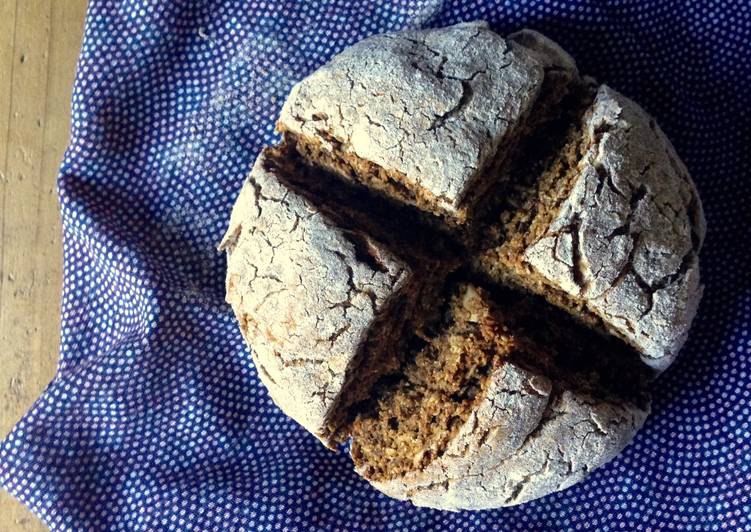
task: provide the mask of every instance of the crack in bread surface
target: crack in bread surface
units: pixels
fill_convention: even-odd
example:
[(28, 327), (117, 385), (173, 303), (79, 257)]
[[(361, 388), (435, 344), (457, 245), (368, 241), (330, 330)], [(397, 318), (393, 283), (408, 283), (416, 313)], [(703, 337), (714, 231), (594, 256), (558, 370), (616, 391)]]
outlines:
[[(425, 312), (412, 310), (430, 303), (434, 285), (438, 284), (451, 266), (450, 258), (440, 258), (440, 236), (434, 238), (436, 256), (427, 253), (409, 233), (393, 231), (392, 224), (409, 222), (395, 214), (390, 221), (378, 222), (373, 219), (376, 212), (387, 210), (394, 215), (389, 206), (362, 196), (361, 191), (328, 188), (330, 177), (292, 156), (288, 146), (283, 145), (265, 149), (262, 167), (291, 193), (307, 198), (311, 206), (308, 211), (296, 213), (296, 219), (289, 222), (292, 231), (298, 230), (304, 216), (321, 216), (342, 233), (353, 252), (347, 255), (341, 250), (323, 244), (333, 267), (346, 273), (348, 299), (329, 301), (322, 286), (318, 296), (327, 312), (345, 316), (336, 322), (340, 325), (323, 335), (320, 329), (328, 327), (325, 314), (319, 315), (314, 329), (320, 337), (313, 338), (315, 350), (321, 352), (327, 344), (333, 351), (341, 336), (356, 342), (357, 349), (341, 375), (327, 368), (334, 386), (324, 383), (312, 394), (331, 407), (319, 437), (330, 445), (339, 442), (347, 436), (338, 433), (353, 402), (360, 401), (382, 375), (397, 370), (402, 363), (400, 347), (405, 330), (420, 328)], [(244, 334), (263, 339), (269, 344), (276, 344), (276, 339), (259, 322), (259, 307), (280, 290), (268, 292), (252, 312), (236, 312)], [(275, 356), (280, 366), (286, 369), (297, 367), (302, 371), (326, 371), (327, 359), (307, 356), (303, 352), (284, 353), (277, 351)], [(362, 311), (369, 308), (376, 314), (361, 338), (352, 339), (348, 318), (352, 313), (362, 319)], [(259, 184), (251, 181), (259, 214), (272, 205), (286, 203), (287, 195), (267, 197)], [(253, 227), (253, 233), (268, 243), (272, 263), (278, 251), (268, 237), (269, 231), (280, 231), (278, 224), (264, 222)], [(376, 276), (386, 276), (395, 291), (384, 299), (373, 291)], [(244, 280), (252, 289), (258, 273), (257, 268), (250, 265), (251, 270)], [(356, 270), (373, 272), (374, 278), (356, 280)], [(276, 273), (265, 274), (272, 282), (284, 286)], [(228, 245), (233, 245), (238, 235), (230, 236)], [(398, 258), (399, 268), (394, 269), (394, 257)], [(263, 374), (276, 385), (269, 372)], [(311, 174), (303, 179), (299, 178), (303, 174)], [(287, 334), (295, 336), (291, 328)], [(330, 194), (321, 194), (325, 188)]]
[[(444, 223), (453, 226), (466, 221), (473, 199), (479, 199), (493, 177), (491, 158), (507, 156), (513, 149), (512, 145), (536, 100), (544, 77), (543, 69), (531, 56), (482, 25), (438, 30), (443, 37), (436, 40), (426, 31), (414, 31), (374, 36), (345, 51), (293, 88), (277, 123), (277, 130), (287, 136), (294, 136), (301, 153), (344, 178), (361, 182), (383, 194), (413, 205), (442, 219)], [(459, 47), (481, 49), (486, 53), (456, 54)], [(356, 61), (357, 49), (366, 61)]]
[(307, 136), (297, 136), (290, 132), (284, 132), (285, 141), (295, 146), (299, 154), (314, 165), (324, 168), (350, 180), (358, 182), (387, 197), (403, 201), (421, 209), (430, 216), (455, 225), (461, 222), (444, 216), (442, 211), (435, 206), (444, 200), (421, 187), (409, 186), (409, 181), (405, 175), (395, 170), (388, 171), (377, 164), (359, 157), (350, 151), (341, 149), (341, 142), (331, 136), (327, 136), (327, 141), (333, 148), (327, 149), (313, 137)]
[[(477, 172), (459, 206), (451, 213), (440, 206), (449, 199), (434, 194), (422, 186), (413, 185), (406, 175), (394, 169), (389, 170), (356, 154), (350, 149), (345, 149), (343, 141), (320, 129), (316, 133), (326, 140), (326, 146), (313, 135), (298, 135), (287, 129), (283, 123), (276, 124), (283, 135), (283, 144), (291, 146), (307, 164), (326, 170), (348, 182), (358, 183), (371, 190), (392, 200), (394, 204), (403, 202), (418, 209), (423, 220), (431, 227), (447, 229), (449, 234), (466, 243), (471, 243), (476, 233), (472, 227), (485, 210), (489, 208), (490, 198), (506, 191), (508, 186), (520, 186), (511, 176), (509, 170), (518, 160), (517, 148), (522, 139), (540, 137), (534, 134), (541, 126), (546, 134), (551, 121), (564, 115), (559, 109), (559, 103), (567, 96), (571, 99), (577, 97), (568, 93), (573, 88), (556, 86), (545, 79), (537, 98), (529, 113), (521, 116), (516, 134), (508, 138)], [(578, 96), (584, 89), (576, 82), (572, 91)], [(464, 94), (471, 90), (467, 80), (461, 80)], [(444, 121), (449, 113), (438, 118)], [(561, 106), (568, 107), (572, 103), (566, 102)], [(493, 188), (493, 194), (488, 193)]]
[(512, 358), (516, 364), (535, 370), (551, 378), (553, 388), (561, 391), (567, 389), (584, 391), (590, 395), (605, 398), (613, 398), (634, 404), (641, 408), (648, 407), (647, 385), (654, 377), (654, 372), (639, 361), (639, 354), (630, 346), (616, 337), (604, 334), (581, 323), (578, 317), (559, 307), (549, 304), (544, 297), (496, 283), (487, 283), (482, 279), (469, 275), (470, 282), (486, 291), (497, 307), (503, 307), (502, 317), (517, 335), (517, 343), (527, 349), (518, 349)]
[[(518, 192), (505, 197), (486, 222), (487, 234), (480, 253), (474, 258), (474, 267), (492, 281), (544, 296), (549, 303), (568, 311), (586, 325), (607, 334), (615, 336), (642, 352), (642, 360), (656, 367), (670, 363), (685, 336), (701, 290), (698, 284), (698, 254), (703, 238), (703, 219), (691, 182), (670, 145), (650, 118), (649, 123), (636, 105), (600, 87), (595, 98), (584, 99), (588, 111), (574, 121), (559, 148), (529, 164), (522, 158)], [(652, 145), (635, 144), (633, 161), (608, 154), (620, 143), (631, 141), (629, 135), (645, 135)], [(604, 118), (602, 114), (607, 105), (618, 106), (616, 118)], [(668, 300), (681, 290), (688, 301), (684, 305)], [(621, 307), (627, 299), (632, 310)], [(675, 174), (673, 181), (667, 163)], [(532, 185), (523, 176), (533, 178)]]
[(318, 204), (334, 217), (341, 217), (341, 212), (356, 220), (360, 230), (388, 243), (397, 254), (412, 256), (428, 262), (443, 261), (449, 263), (456, 263), (460, 255), (464, 253), (463, 245), (454, 239), (423, 212), (412, 207), (377, 194), (360, 183), (342, 180), (323, 165), (300, 150), (300, 146), (292, 136), (285, 135), (282, 143), (272, 148), (278, 161), (285, 161), (291, 170), (287, 174), (291, 183), (312, 201)]

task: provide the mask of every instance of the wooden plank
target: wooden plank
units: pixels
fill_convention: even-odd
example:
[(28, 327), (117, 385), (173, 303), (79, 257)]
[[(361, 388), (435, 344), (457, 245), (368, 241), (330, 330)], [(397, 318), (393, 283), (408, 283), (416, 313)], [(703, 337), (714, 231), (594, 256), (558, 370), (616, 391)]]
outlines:
[[(15, 64), (15, 46), (17, 2), (14, 0), (6, 2), (0, 2), (0, 73), (7, 73), (0, 77), (0, 216), (0, 239), (2, 238), (4, 223), (4, 187), (7, 180), (6, 173), (7, 151), (11, 114), (11, 104), (12, 82)], [(0, 268), (2, 264), (5, 245), (0, 247)], [(2, 432), (2, 425), (0, 425), (0, 432)], [(0, 305), (0, 314), (3, 309)]]
[[(10, 72), (0, 80), (0, 170), (4, 178), (0, 182), (0, 232), (2, 239), (0, 258), (0, 345), (5, 346), (0, 352), (0, 436), (4, 436), (31, 405), (51, 379), (56, 366), (59, 340), (59, 302), (61, 275), (61, 255), (59, 211), (55, 189), (55, 180), (59, 164), (68, 141), (70, 96), (85, 14), (86, 0), (5, 0), (0, 8), (0, 72)], [(23, 507), (4, 492), (0, 491), (0, 531), (45, 530), (44, 526)]]

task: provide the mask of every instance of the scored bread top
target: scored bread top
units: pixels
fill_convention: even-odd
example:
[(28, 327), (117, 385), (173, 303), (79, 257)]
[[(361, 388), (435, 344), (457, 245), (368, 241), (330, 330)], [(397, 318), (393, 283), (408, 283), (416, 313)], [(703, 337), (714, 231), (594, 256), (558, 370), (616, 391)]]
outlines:
[(482, 23), (467, 23), (440, 29), (405, 31), (372, 36), (346, 49), (294, 87), (284, 105), (277, 126), (282, 131), (313, 140), (325, 151), (342, 151), (379, 166), (404, 189), (401, 199), (438, 214), (462, 217), (462, 201), (480, 177), (490, 160), (506, 152), (513, 143), (515, 135), (535, 101), (544, 77), (542, 65), (523, 46), (513, 46)]
[[(413, 347), (430, 336), (448, 274), (463, 264), (450, 280), (475, 280), (503, 256), (449, 231), (436, 240), (414, 221), (437, 213), (440, 226), (466, 222), (471, 203), (486, 194), (481, 216), (498, 215), (497, 197), (507, 195), (513, 208), (519, 207), (512, 189), (550, 193), (548, 204), (531, 206), (529, 216), (513, 228), (523, 233), (513, 275), (482, 277), (495, 283), (494, 294), (522, 289), (509, 299), (544, 296), (539, 322), (557, 305), (610, 338), (608, 346), (582, 339), (592, 332), (566, 321), (564, 333), (546, 331), (544, 341), (572, 340), (544, 365), (510, 358), (492, 367), (481, 394), (463, 397), (467, 419), (453, 416), (449, 446), (427, 454), (429, 462), (395, 477), (374, 476), (359, 469), (380, 491), (418, 504), (445, 509), (488, 508), (517, 504), (572, 485), (619, 452), (643, 423), (648, 411), (643, 375), (668, 366), (685, 340), (700, 297), (698, 255), (705, 233), (702, 209), (693, 182), (659, 127), (637, 104), (603, 85), (586, 114), (595, 90), (591, 80), (580, 78), (573, 59), (554, 42), (528, 29), (503, 39), (480, 22), (439, 29), (399, 32), (371, 37), (349, 48), (292, 88), (277, 125), (284, 136), (282, 147), (297, 154), (285, 167), (284, 150), (264, 149), (242, 189), (221, 247), (228, 252), (227, 293), (264, 384), (279, 407), (329, 446), (340, 441), (377, 398), (415, 362)], [(349, 206), (344, 182), (366, 200)], [(611, 376), (623, 369), (623, 388), (633, 387), (634, 396), (625, 394)], [(547, 158), (574, 160), (546, 173)], [(476, 234), (489, 229), (474, 221), (464, 225)], [(573, 368), (601, 380), (570, 378)], [(528, 176), (513, 175), (517, 168), (527, 169)], [(625, 376), (634, 366), (638, 381)], [(301, 171), (300, 180), (284, 174)]]

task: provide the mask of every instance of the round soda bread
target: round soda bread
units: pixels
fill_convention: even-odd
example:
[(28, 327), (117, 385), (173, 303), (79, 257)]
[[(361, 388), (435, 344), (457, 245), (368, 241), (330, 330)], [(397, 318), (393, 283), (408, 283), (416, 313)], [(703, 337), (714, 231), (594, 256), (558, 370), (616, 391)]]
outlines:
[(553, 41), (529, 29), (502, 38), (480, 21), (437, 29), (404, 31), (370, 37), (346, 49), (293, 87), (278, 120), (281, 144), (263, 149), (239, 194), (220, 248), (228, 253), (227, 294), (264, 386), (282, 410), (331, 448), (349, 440), (356, 471), (383, 493), (419, 505), (450, 510), (495, 508), (517, 504), (569, 487), (620, 453), (649, 414), (648, 382), (668, 367), (684, 343), (701, 295), (698, 258), (705, 231), (701, 202), (687, 170), (654, 120), (632, 100), (579, 74), (573, 59)]

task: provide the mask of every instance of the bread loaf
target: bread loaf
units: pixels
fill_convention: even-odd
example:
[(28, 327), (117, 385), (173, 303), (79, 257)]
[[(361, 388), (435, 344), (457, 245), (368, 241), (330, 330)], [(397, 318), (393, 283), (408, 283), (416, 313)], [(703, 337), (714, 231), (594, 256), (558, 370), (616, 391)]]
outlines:
[(569, 487), (618, 454), (641, 427), (649, 412), (649, 382), (672, 362), (686, 338), (701, 295), (698, 258), (705, 231), (701, 202), (686, 168), (655, 121), (634, 102), (610, 88), (580, 75), (573, 59), (553, 41), (529, 29), (502, 38), (480, 21), (438, 29), (405, 31), (374, 36), (353, 45), (293, 87), (279, 117), (280, 145), (264, 148), (242, 188), (220, 247), (228, 253), (227, 294), (262, 381), (279, 407), (329, 447), (349, 441), (356, 471), (383, 493), (419, 505), (450, 510), (495, 508), (517, 504)]

